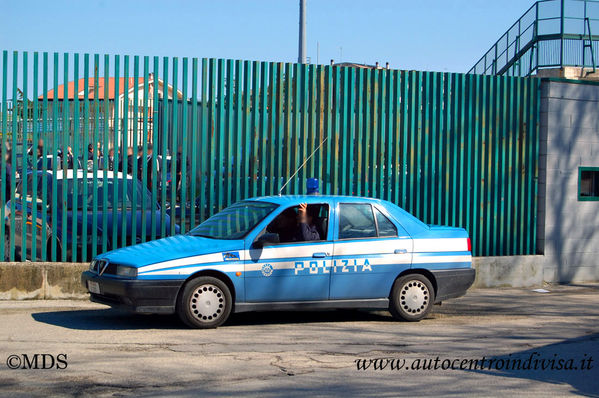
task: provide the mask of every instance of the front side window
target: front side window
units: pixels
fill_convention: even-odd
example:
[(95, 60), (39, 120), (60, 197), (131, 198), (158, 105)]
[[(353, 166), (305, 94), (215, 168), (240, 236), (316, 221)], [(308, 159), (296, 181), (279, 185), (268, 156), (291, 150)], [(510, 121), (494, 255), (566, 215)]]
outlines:
[(351, 239), (377, 237), (377, 231), (371, 204), (339, 204), (339, 239)]
[(300, 223), (299, 210), (299, 205), (290, 207), (284, 210), (278, 215), (274, 219), (266, 228), (266, 232), (277, 234), (279, 243), (285, 243), (327, 240), (328, 220), (329, 206), (326, 204), (308, 204), (306, 210), (306, 219), (304, 223)]
[(229, 239), (227, 240), (241, 239), (279, 206), (268, 202), (241, 201), (225, 209), (209, 218), (197, 227), (190, 231), (188, 235), (205, 237), (215, 239)]

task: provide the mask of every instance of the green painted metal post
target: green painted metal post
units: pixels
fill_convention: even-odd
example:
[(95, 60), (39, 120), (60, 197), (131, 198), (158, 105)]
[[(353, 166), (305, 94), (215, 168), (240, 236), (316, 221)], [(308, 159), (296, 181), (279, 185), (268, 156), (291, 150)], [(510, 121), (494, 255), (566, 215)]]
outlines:
[[(98, 254), (98, 215), (98, 176), (100, 156), (97, 149), (100, 144), (99, 131), (99, 123), (100, 103), (98, 98), (100, 94), (100, 91), (96, 89), (93, 96), (93, 138), (92, 142), (94, 151), (92, 169), (93, 176), (92, 187), (92, 241), (93, 242), (91, 256), (94, 257)], [(94, 54), (93, 71), (93, 88), (99, 87), (99, 54)], [(107, 155), (107, 147), (102, 147), (105, 158)], [(102, 135), (105, 135), (104, 130)]]
[[(8, 126), (7, 119), (8, 111), (7, 106), (8, 98), (7, 100), (8, 60), (8, 53), (5, 49), (2, 53), (2, 96), (1, 113), (2, 117), (0, 121), (1, 125), (0, 135), (1, 143), (0, 154), (1, 152), (0, 167), (0, 177), (6, 176), (7, 164), (6, 160), (7, 154), (7, 138)], [(2, 243), (0, 246), (0, 260), (4, 261), (8, 257), (10, 256), (10, 229), (8, 229), (4, 221), (6, 216), (6, 205), (0, 205), (0, 220), (3, 220), (0, 224), (0, 236), (2, 239)], [(1, 178), (0, 183), (0, 204), (5, 204), (9, 200), (13, 201), (11, 197), (7, 197), (6, 192), (6, 186), (7, 182), (5, 178)], [(9, 242), (8, 253), (5, 252), (6, 247), (5, 243), (8, 239)]]

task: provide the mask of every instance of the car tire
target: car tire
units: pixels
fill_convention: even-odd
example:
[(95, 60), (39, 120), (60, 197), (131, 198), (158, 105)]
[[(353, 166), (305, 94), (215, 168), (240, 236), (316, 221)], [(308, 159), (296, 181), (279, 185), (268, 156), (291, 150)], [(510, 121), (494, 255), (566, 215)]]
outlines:
[(420, 274), (408, 274), (397, 279), (394, 284), (391, 293), (389, 310), (394, 318), (412, 322), (418, 321), (426, 317), (433, 307), (435, 296), (434, 288), (428, 278)]
[(223, 281), (217, 278), (208, 276), (201, 276), (186, 283), (184, 288), (178, 299), (177, 308), (177, 312), (182, 321), (189, 326), (193, 328), (206, 329), (215, 328), (223, 324), (228, 318), (231, 312), (233, 304), (232, 296), (229, 288)]

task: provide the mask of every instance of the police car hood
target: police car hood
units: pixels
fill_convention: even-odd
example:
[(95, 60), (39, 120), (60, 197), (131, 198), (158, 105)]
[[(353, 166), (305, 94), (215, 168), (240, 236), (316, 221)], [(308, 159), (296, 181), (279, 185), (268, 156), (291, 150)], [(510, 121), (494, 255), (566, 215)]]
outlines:
[(243, 240), (220, 240), (194, 236), (184, 235), (175, 236), (161, 239), (111, 251), (97, 257), (99, 259), (106, 259), (112, 263), (140, 267), (152, 264), (206, 254), (243, 250)]

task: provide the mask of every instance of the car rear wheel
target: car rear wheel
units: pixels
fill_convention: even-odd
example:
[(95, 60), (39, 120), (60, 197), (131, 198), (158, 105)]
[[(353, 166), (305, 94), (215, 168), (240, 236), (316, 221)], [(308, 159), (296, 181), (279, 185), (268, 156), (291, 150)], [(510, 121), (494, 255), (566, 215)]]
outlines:
[(232, 296), (230, 290), (224, 282), (216, 278), (207, 276), (203, 276), (194, 279), (188, 282), (179, 298), (177, 305), (177, 312), (182, 321), (191, 327), (204, 329), (209, 328), (215, 328), (223, 324), (229, 317), (232, 307)]
[(409, 274), (397, 279), (394, 284), (392, 290), (389, 310), (395, 318), (407, 321), (418, 321), (422, 319), (431, 311), (434, 301), (434, 290), (430, 281), (424, 276), (420, 274)]

